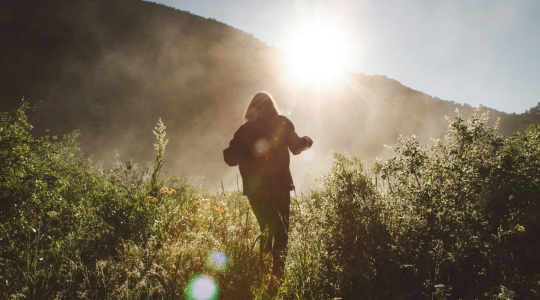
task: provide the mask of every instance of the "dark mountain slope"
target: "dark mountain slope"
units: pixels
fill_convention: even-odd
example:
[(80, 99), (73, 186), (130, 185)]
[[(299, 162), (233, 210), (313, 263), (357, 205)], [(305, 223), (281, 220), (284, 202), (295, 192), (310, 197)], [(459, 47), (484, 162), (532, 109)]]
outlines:
[[(315, 141), (314, 150), (293, 162), (297, 179), (324, 166), (331, 150), (344, 151), (370, 159), (384, 154), (383, 144), (393, 144), (398, 134), (409, 135), (415, 134), (426, 140), (430, 137), (440, 138), (448, 126), (443, 116), (454, 116), (456, 107), (467, 117), (473, 108), (441, 100), (410, 89), (387, 77), (348, 74), (338, 83), (322, 87), (304, 85), (289, 76), (285, 55), (278, 49), (268, 46), (248, 34), (219, 22), (151, 3), (133, 0), (42, 1), (8, 0), (0, 9), (0, 110), (10, 110), (18, 106), (23, 96), (34, 104), (41, 101), (34, 115), (35, 133), (41, 135), (47, 130), (60, 135), (80, 128), (83, 153), (100, 160), (111, 161), (117, 148), (124, 159), (133, 158), (137, 161), (147, 161), (153, 158), (153, 137), (151, 130), (159, 117), (166, 123), (169, 140), (167, 165), (170, 172), (192, 175), (203, 175), (209, 187), (217, 188), (222, 178), (227, 186), (236, 186), (236, 169), (229, 169), (222, 161), (221, 154), (235, 130), (242, 122), (242, 112), (253, 94), (265, 89), (273, 94), (283, 112), (295, 122), (298, 133), (312, 136)], [(522, 124), (536, 119), (492, 111), (492, 116), (501, 117), (502, 132), (510, 133), (520, 129)]]

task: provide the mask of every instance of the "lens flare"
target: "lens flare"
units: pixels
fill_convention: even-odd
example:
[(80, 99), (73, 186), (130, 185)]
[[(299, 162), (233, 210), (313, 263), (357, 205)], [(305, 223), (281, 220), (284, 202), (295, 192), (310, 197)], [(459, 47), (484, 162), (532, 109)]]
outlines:
[(226, 269), (228, 265), (228, 258), (226, 254), (222, 251), (217, 250), (209, 253), (207, 257), (207, 267), (215, 271), (222, 271)]
[(219, 292), (219, 288), (218, 286), (211, 277), (204, 275), (197, 275), (190, 280), (185, 290), (186, 298), (189, 300), (213, 300), (217, 299), (217, 296)]
[(269, 150), (269, 144), (267, 140), (263, 138), (261, 138), (255, 142), (253, 150), (253, 154), (257, 157), (261, 157), (267, 154)]

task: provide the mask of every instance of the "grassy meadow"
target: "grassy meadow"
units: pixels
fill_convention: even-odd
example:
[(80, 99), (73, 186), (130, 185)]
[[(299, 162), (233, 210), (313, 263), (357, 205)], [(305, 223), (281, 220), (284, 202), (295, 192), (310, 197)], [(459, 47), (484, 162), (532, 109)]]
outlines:
[(445, 138), (422, 146), (414, 136), (397, 140), (390, 158), (365, 166), (359, 158), (336, 154), (332, 171), (320, 180), (320, 189), (293, 197), (291, 205), (291, 229), (285, 279), (275, 296), (269, 296), (271, 257), (265, 255), (261, 264), (257, 244), (260, 237), (258, 226), (247, 201), (240, 191), (204, 192), (199, 182), (161, 173), (166, 162), (166, 127), (160, 120), (154, 129), (156, 160), (143, 167), (119, 157), (110, 170), (80, 155), (76, 132), (59, 139), (52, 136), (32, 137), (27, 104), (23, 104), (18, 110), (0, 114), (0, 299), (385, 299), (540, 299), (540, 127), (536, 125), (508, 137), (498, 134), (495, 127), (487, 126), (487, 115), (478, 111), (466, 120), (459, 117), (449, 121), (449, 129)]

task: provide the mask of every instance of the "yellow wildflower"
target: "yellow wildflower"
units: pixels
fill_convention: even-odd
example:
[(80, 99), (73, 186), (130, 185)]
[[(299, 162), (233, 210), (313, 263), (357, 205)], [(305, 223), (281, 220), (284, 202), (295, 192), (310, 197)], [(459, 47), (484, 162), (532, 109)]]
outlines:
[(170, 195), (176, 192), (175, 190), (171, 188), (163, 187), (160, 191), (161, 193), (165, 193), (169, 195)]
[(218, 212), (220, 213), (224, 213), (225, 211), (223, 207), (216, 205), (212, 205), (212, 209), (213, 209)]
[(157, 202), (157, 198), (150, 196), (148, 196), (147, 201), (151, 203), (155, 203)]

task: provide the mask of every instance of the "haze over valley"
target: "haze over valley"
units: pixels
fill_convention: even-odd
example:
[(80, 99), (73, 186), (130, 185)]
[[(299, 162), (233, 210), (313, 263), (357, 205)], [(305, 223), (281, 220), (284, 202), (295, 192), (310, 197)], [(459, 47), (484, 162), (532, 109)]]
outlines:
[[(274, 97), (282, 113), (292, 120), (299, 135), (309, 135), (314, 141), (313, 149), (292, 160), (292, 172), (299, 190), (307, 190), (314, 184), (313, 179), (327, 171), (333, 160), (332, 152), (346, 152), (368, 161), (390, 155), (384, 144), (392, 145), (400, 135), (406, 136), (417, 135), (422, 142), (429, 142), (430, 138), (443, 138), (448, 125), (446, 117), (456, 117), (456, 108), (466, 118), (474, 111), (473, 107), (443, 100), (411, 89), (383, 75), (368, 75), (343, 72), (336, 74), (332, 80), (308, 80), (292, 71), (290, 60), (285, 52), (262, 42), (252, 35), (212, 19), (208, 19), (153, 3), (131, 0), (105, 1), (24, 1), (9, 1), (0, 8), (0, 105), (2, 111), (16, 109), (24, 98), (37, 108), (32, 114), (35, 135), (51, 134), (61, 136), (78, 129), (81, 134), (79, 141), (83, 155), (108, 164), (113, 161), (117, 149), (121, 160), (131, 159), (143, 165), (154, 158), (152, 129), (160, 117), (165, 123), (169, 140), (165, 169), (169, 173), (203, 178), (204, 186), (212, 191), (222, 188), (237, 189), (238, 168), (230, 168), (223, 162), (222, 152), (243, 120), (243, 113), (252, 96), (258, 91), (267, 91)], [(538, 110), (533, 109), (523, 114), (509, 114), (484, 107), (489, 111), (493, 122), (500, 117), (500, 132), (506, 135), (517, 131), (524, 125), (538, 122)]]

